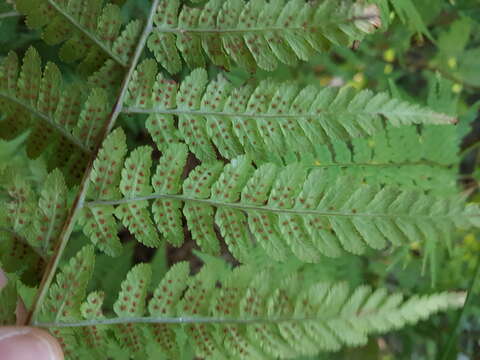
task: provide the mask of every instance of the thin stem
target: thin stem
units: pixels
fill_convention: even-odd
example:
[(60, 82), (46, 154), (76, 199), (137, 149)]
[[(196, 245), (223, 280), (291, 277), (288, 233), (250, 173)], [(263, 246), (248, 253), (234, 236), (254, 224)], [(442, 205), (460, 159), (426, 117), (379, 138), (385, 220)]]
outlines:
[[(123, 110), (126, 113), (150, 114), (181, 115), (204, 116), (217, 116), (233, 118), (241, 118), (258, 119), (262, 118), (273, 119), (306, 118), (314, 118), (328, 114), (339, 114), (338, 110), (315, 109), (317, 110), (313, 113), (284, 113), (280, 114), (268, 113), (240, 113), (217, 111), (219, 112), (184, 109), (172, 109), (154, 108), (150, 109), (131, 107)], [(398, 117), (407, 117), (416, 115), (416, 113), (412, 111), (391, 111), (393, 112), (380, 111), (370, 112), (364, 111), (365, 114), (372, 115), (382, 115), (388, 118), (393, 114)], [(431, 116), (435, 117), (447, 124), (450, 124), (456, 122), (456, 118), (444, 114), (431, 112)], [(351, 111), (345, 110), (342, 114), (348, 114), (357, 115), (363, 111)]]
[[(112, 113), (112, 117), (115, 117), (115, 119), (122, 113), (123, 109), (123, 102), (128, 90), (128, 84), (134, 73), (139, 60), (147, 41), (148, 37), (152, 30), (153, 26), (153, 20), (159, 0), (154, 0), (144, 29), (141, 35), (134, 54), (126, 76), (122, 85), (121, 91)], [(110, 133), (113, 128), (115, 122), (110, 122), (106, 129), (106, 134)]]
[[(73, 230), (76, 218), (82, 208), (86, 196), (93, 167), (93, 162), (103, 141), (99, 141), (96, 150), (90, 160), (80, 185), (79, 191), (65, 223), (57, 241), (54, 253), (48, 263), (35, 300), (31, 310), (28, 315), (26, 323), (33, 324), (40, 311), (53, 279), (64, 251)], [(116, 103), (109, 118), (102, 131), (102, 140), (106, 138), (113, 127), (118, 117), (121, 112), (121, 108), (126, 94), (129, 82), (137, 65), (146, 43), (147, 38), (153, 22), (153, 16), (160, 0), (153, 0), (153, 2), (148, 20), (141, 37), (139, 41), (125, 77)]]
[[(184, 195), (162, 194), (152, 194), (152, 195), (133, 198), (127, 198), (116, 200), (86, 202), (86, 206), (91, 208), (101, 206), (118, 205), (150, 200), (163, 199), (178, 200), (186, 202), (198, 203), (215, 207), (221, 207), (241, 210), (246, 212), (253, 211), (282, 214), (288, 214), (304, 216), (309, 215), (324, 217), (338, 216), (339, 217), (364, 217), (397, 218), (426, 219), (435, 219), (435, 221), (439, 221), (443, 219), (452, 219), (452, 215), (441, 216), (437, 215), (427, 216), (429, 215), (412, 214), (408, 213), (400, 214), (370, 213), (363, 213), (356, 211), (349, 212), (329, 211), (314, 209), (298, 209), (294, 208), (288, 209), (257, 205), (238, 203), (230, 203), (207, 199), (192, 198)], [(480, 216), (480, 214), (473, 214), (468, 216)]]
[(445, 348), (445, 350), (439, 353), (444, 355), (440, 358), (443, 360), (448, 360), (450, 352), (452, 351), (452, 348), (457, 336), (461, 321), (463, 318), (467, 308), (470, 304), (470, 299), (474, 292), (475, 286), (480, 275), (480, 253), (477, 258), (477, 262), (475, 268), (473, 276), (470, 282), (465, 302), (456, 319), (453, 330), (451, 332), (449, 339)]
[(11, 12), (0, 13), (0, 20), (3, 19), (7, 18), (14, 17), (22, 16), (23, 15), (15, 11), (9, 11)]
[(85, 29), (83, 25), (78, 22), (72, 15), (67, 12), (53, 0), (47, 0), (49, 4), (53, 7), (63, 16), (76, 28), (81, 32), (99, 47), (110, 57), (123, 67), (127, 67), (127, 64), (120, 58), (103, 42), (96, 35)]
[(464, 157), (472, 151), (480, 147), (480, 141), (477, 141), (470, 145), (466, 148), (460, 153), (460, 158), (462, 158)]
[(74, 144), (87, 154), (92, 154), (92, 152), (89, 148), (53, 119), (47, 115), (41, 112), (35, 108), (29, 105), (24, 103), (18, 99), (7, 94), (0, 92), (0, 98), (3, 98), (21, 107), (30, 113), (47, 123), (51, 127), (52, 127), (64, 137)]
[(75, 322), (50, 323), (34, 322), (33, 325), (40, 327), (47, 328), (80, 327), (84, 327), (102, 325), (131, 324), (137, 323), (160, 324), (182, 324), (195, 323), (238, 324), (265, 323), (293, 322), (314, 321), (325, 320), (325, 317), (321, 318), (262, 318), (240, 319), (217, 318), (201, 317), (137, 317), (133, 318), (122, 318), (100, 319)]
[[(326, 24), (314, 26), (306, 24), (308, 25), (282, 26), (249, 27), (223, 28), (185, 28), (159, 27), (155, 27), (154, 30), (161, 33), (172, 33), (180, 35), (188, 33), (193, 33), (201, 35), (204, 34), (243, 34), (252, 33), (275, 32), (279, 32), (300, 31), (303, 33), (310, 31), (317, 31), (325, 28)], [(337, 27), (341, 22), (345, 23), (362, 20), (367, 21), (377, 20), (379, 15), (363, 15), (352, 17), (353, 18), (336, 19), (336, 22), (331, 22)]]
[(290, 31), (305, 31), (308, 29), (321, 28), (319, 27), (309, 27), (307, 28), (302, 26), (288, 27), (272, 26), (267, 27), (262, 27), (240, 28), (232, 28), (228, 29), (216, 28), (176, 28), (156, 27), (153, 29), (157, 32), (164, 33), (187, 34), (185, 33), (208, 34), (236, 34), (251, 33), (268, 32), (283, 31), (281, 32)]
[(321, 168), (328, 168), (333, 167), (340, 168), (349, 167), (347, 168), (358, 167), (387, 168), (391, 167), (396, 168), (402, 167), (425, 166), (430, 166), (442, 168), (447, 169), (450, 167), (449, 165), (441, 164), (430, 161), (425, 160), (425, 161), (412, 162), (394, 163), (367, 163), (369, 162), (361, 163), (323, 163), (307, 165), (308, 168), (316, 169)]

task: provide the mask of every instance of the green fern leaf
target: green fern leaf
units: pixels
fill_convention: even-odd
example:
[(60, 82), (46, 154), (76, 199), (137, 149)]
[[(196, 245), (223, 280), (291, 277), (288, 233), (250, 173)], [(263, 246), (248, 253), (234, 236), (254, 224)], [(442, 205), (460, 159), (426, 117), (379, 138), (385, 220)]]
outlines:
[(36, 158), (50, 147), (54, 149), (53, 155), (49, 160), (49, 168), (61, 168), (67, 176), (68, 183), (78, 182), (77, 175), (82, 173), (86, 162), (98, 145), (100, 133), (106, 120), (110, 114), (109, 101), (104, 90), (96, 88), (92, 89), (88, 98), (84, 99), (84, 93), (89, 91), (80, 82), (73, 85), (65, 85), (59, 70), (55, 64), (47, 63), (42, 75), (40, 58), (35, 48), (29, 48), (24, 58), (22, 67), (19, 72), (17, 56), (12, 51), (0, 64), (0, 110), (5, 116), (0, 122), (0, 132), (2, 137), (12, 139), (17, 137), (27, 130), (31, 129), (26, 145), (29, 158)]
[[(67, 200), (68, 193), (64, 178), (60, 171), (56, 169), (49, 174), (37, 194), (37, 190), (32, 188), (32, 184), (24, 180), (20, 174), (11, 169), (11, 177), (6, 183), (1, 185), (8, 193), (9, 199), (1, 204), (0, 210), (6, 214), (2, 224), (9, 233), (8, 237), (13, 252), (16, 247), (15, 243), (19, 241), (31, 247), (41, 258), (47, 258), (53, 248), (55, 242), (63, 227), (64, 222), (67, 216), (68, 207)], [(32, 265), (39, 263), (35, 260)]]
[[(149, 185), (150, 149), (145, 147), (134, 150), (125, 165), (120, 186), (124, 199), (93, 201), (88, 207), (99, 209), (104, 207), (110, 211), (116, 205), (115, 213), (134, 234), (140, 228), (140, 241), (145, 243), (144, 233), (154, 234), (149, 239), (158, 238), (148, 210), (148, 200), (154, 200), (152, 210), (156, 224), (166, 240), (177, 246), (182, 244), (183, 227), (181, 220), (181, 208), (193, 238), (204, 252), (216, 254), (220, 248), (215, 229), (217, 225), (232, 254), (241, 261), (248, 262), (255, 242), (276, 260), (285, 260), (293, 254), (304, 262), (319, 262), (323, 256), (338, 257), (346, 250), (355, 254), (363, 254), (367, 248), (384, 249), (389, 243), (399, 246), (416, 241), (450, 244), (452, 231), (457, 227), (466, 228), (478, 225), (476, 205), (465, 205), (463, 198), (427, 195), (418, 190), (397, 188), (377, 182), (362, 185), (358, 179), (297, 163), (281, 166), (267, 163), (255, 169), (247, 156), (240, 156), (224, 167), (220, 162), (202, 164), (194, 168), (183, 182), (183, 192), (180, 187), (181, 175), (186, 164), (186, 149), (180, 145), (173, 145), (162, 157), (152, 180), (155, 193)], [(159, 243), (148, 242), (151, 247)]]
[[(117, 300), (114, 305), (114, 310), (117, 316), (122, 317), (138, 317), (145, 313), (147, 291), (151, 276), (151, 270), (148, 264), (138, 264), (130, 270), (125, 281), (122, 284), (122, 289)], [(122, 347), (129, 348), (134, 352), (140, 352), (143, 348), (141, 340), (142, 338), (142, 328), (137, 326), (133, 327), (126, 324), (118, 327), (115, 332), (118, 339)]]
[(86, 289), (92, 273), (94, 265), (94, 249), (90, 246), (86, 246), (73, 258), (66, 264), (56, 278), (56, 284), (52, 285), (49, 290), (48, 297), (44, 303), (42, 308), (41, 319), (58, 321), (63, 320), (69, 320), (80, 317), (81, 313), (81, 304), (86, 295)]
[(30, 285), (37, 284), (40, 280), (40, 274), (39, 269), (43, 269), (45, 265), (45, 261), (42, 255), (38, 249), (32, 247), (25, 238), (2, 227), (0, 230), (0, 261), (5, 272), (18, 274), (24, 283)]
[[(248, 232), (244, 231), (247, 225), (247, 216), (241, 211), (224, 207), (219, 207), (216, 212), (215, 217), (215, 222), (218, 226), (225, 241), (231, 250), (233, 255), (242, 262), (247, 262), (252, 253), (252, 245), (251, 236)], [(239, 201), (241, 192), (247, 181), (251, 176), (254, 170), (249, 159), (245, 157), (241, 157), (234, 160), (224, 168), (224, 170), (216, 182), (212, 185), (211, 196), (211, 200), (229, 203), (234, 203)]]
[[(153, 317), (161, 317), (174, 316), (178, 305), (184, 291), (188, 285), (190, 266), (184, 262), (174, 264), (164, 277), (156, 289), (148, 305), (149, 309), (149, 314)], [(180, 355), (180, 350), (177, 343), (175, 330), (181, 326), (170, 325), (158, 323), (153, 325), (151, 330), (155, 341), (166, 353), (173, 357)]]
[(201, 8), (189, 7), (185, 5), (180, 9), (180, 0), (162, 0), (159, 5), (154, 21), (154, 29), (148, 41), (148, 46), (154, 53), (158, 62), (171, 73), (178, 73), (181, 68), (180, 54), (190, 68), (204, 67), (206, 63), (203, 53), (216, 65), (229, 69), (233, 62), (253, 73), (257, 66), (265, 70), (271, 71), (277, 68), (279, 62), (292, 66), (299, 60), (308, 60), (316, 53), (324, 51), (331, 44), (349, 45), (353, 40), (360, 40), (380, 25), (379, 12), (377, 7), (373, 5), (367, 6), (349, 1), (326, 1), (315, 3), (306, 3), (302, 0), (280, 1), (270, 1), (258, 0), (247, 2), (243, 0), (210, 0)]
[(84, 234), (91, 239), (92, 243), (107, 254), (112, 256), (116, 256), (120, 255), (122, 248), (118, 234), (117, 236), (118, 228), (114, 216), (115, 211), (112, 206), (108, 207), (94, 208), (87, 208), (83, 210), (78, 220), (79, 224), (83, 227)]
[[(373, 290), (365, 285), (352, 290), (346, 283), (317, 282), (313, 279), (305, 281), (301, 273), (289, 272), (279, 280), (273, 269), (258, 271), (255, 267), (241, 266), (230, 271), (207, 265), (195, 276), (190, 277), (188, 263), (176, 263), (160, 283), (148, 305), (152, 317), (144, 317), (146, 306), (146, 293), (151, 274), (148, 264), (138, 264), (128, 274), (114, 308), (119, 317), (82, 321), (80, 316), (75, 320), (50, 323), (36, 323), (40, 326), (51, 326), (72, 331), (79, 334), (84, 327), (92, 331), (101, 327), (104, 336), (112, 329), (125, 353), (132, 358), (140, 359), (146, 356), (145, 349), (141, 344), (153, 334), (164, 354), (178, 355), (178, 335), (183, 327), (198, 358), (231, 358), (252, 359), (293, 358), (301, 356), (310, 356), (327, 351), (336, 351), (345, 346), (358, 346), (366, 344), (370, 335), (391, 331), (417, 322), (437, 312), (462, 306), (465, 298), (463, 293), (443, 293), (413, 297), (405, 301), (401, 294), (390, 294), (384, 289)], [(92, 293), (82, 307), (101, 314), (101, 299), (97, 293)], [(96, 351), (102, 351), (102, 342), (95, 342)], [(76, 336), (80, 343), (87, 342), (88, 338)], [(115, 341), (108, 334), (109, 341)]]
[(91, 74), (88, 78), (89, 85), (93, 88), (109, 89), (113, 89), (115, 92), (122, 80), (123, 72), (124, 71), (122, 67), (112, 60), (106, 60), (103, 64), (92, 59), (88, 64), (82, 63), (79, 67), (79, 72), (87, 74)]
[(49, 174), (44, 184), (38, 204), (38, 208), (34, 224), (35, 231), (31, 235), (33, 239), (29, 242), (33, 245), (41, 248), (43, 254), (49, 254), (53, 249), (55, 242), (61, 231), (68, 212), (67, 201), (67, 188), (63, 176), (59, 170), (55, 170)]
[(111, 133), (103, 143), (96, 160), (94, 161), (92, 174), (90, 179), (92, 185), (89, 189), (91, 196), (106, 199), (113, 199), (120, 195), (118, 188), (120, 182), (120, 178), (123, 162), (127, 151), (126, 144), (126, 137), (122, 129), (118, 128)]
[(90, 94), (83, 108), (75, 130), (74, 131), (74, 135), (78, 138), (91, 150), (93, 150), (98, 142), (98, 138), (105, 123), (108, 118), (110, 111), (108, 104), (107, 93), (101, 89), (94, 89)]
[(139, 21), (132, 21), (121, 32), (122, 19), (119, 7), (110, 3), (103, 7), (103, 1), (91, 0), (76, 0), (72, 1), (54, 0), (43, 0), (39, 1), (25, 0), (17, 0), (16, 5), (18, 11), (27, 16), (27, 23), (30, 28), (42, 30), (42, 36), (46, 43), (50, 45), (63, 44), (60, 50), (60, 55), (63, 60), (69, 62), (85, 59), (84, 62), (88, 63), (95, 57), (100, 57), (104, 61), (106, 56), (112, 59), (122, 66), (126, 66), (131, 55), (132, 49), (140, 34), (141, 28)]
[[(173, 194), (178, 194), (181, 189), (181, 184), (183, 168), (186, 162), (188, 153), (187, 147), (181, 144), (177, 144), (170, 147), (163, 155), (160, 161), (155, 174), (152, 178), (152, 184), (155, 192)], [(183, 243), (182, 218), (182, 201), (157, 199), (152, 203), (152, 210), (155, 222), (161, 231), (173, 246), (179, 246)]]
[[(147, 127), (162, 152), (180, 137), (189, 145), (189, 149), (202, 161), (213, 161), (216, 157), (216, 149), (224, 158), (231, 159), (244, 153), (251, 154), (253, 159), (263, 159), (270, 153), (272, 158), (284, 157), (287, 149), (296, 149), (300, 152), (312, 153), (317, 144), (337, 140), (349, 141), (353, 138), (370, 136), (385, 129), (384, 118), (390, 126), (417, 124), (448, 124), (457, 122), (455, 118), (412, 104), (392, 98), (384, 93), (374, 94), (367, 90), (357, 92), (348, 87), (340, 89), (330, 88), (319, 89), (313, 86), (301, 89), (293, 83), (277, 83), (270, 80), (262, 81), (256, 88), (249, 85), (234, 89), (224, 78), (208, 83), (206, 70), (196, 69), (182, 82), (179, 91), (175, 93), (176, 87), (158, 74), (156, 82), (152, 84), (154, 65), (147, 59), (137, 70), (134, 81), (130, 85), (126, 106), (134, 106), (123, 110), (128, 113), (148, 113)], [(178, 116), (178, 132), (174, 126), (173, 115)], [(151, 94), (150, 101), (145, 97), (146, 92)], [(140, 95), (142, 100), (133, 100)]]
[[(185, 217), (193, 238), (204, 252), (214, 254), (218, 254), (220, 250), (220, 245), (214, 230), (214, 214), (213, 207), (201, 203), (191, 203), (185, 204), (183, 211)], [(201, 199), (207, 199), (210, 195), (210, 188), (222, 171), (222, 164), (218, 162), (214, 163), (206, 164), (197, 167), (192, 171), (188, 179), (186, 179), (183, 185), (183, 192), (189, 196)]]
[(28, 234), (32, 229), (32, 219), (34, 219), (37, 201), (36, 193), (35, 195), (30, 184), (13, 170), (9, 174), (10, 180), (1, 186), (6, 190), (9, 197), (7, 201), (2, 202), (2, 213), (6, 214), (5, 220), (8, 227), (18, 234)]
[[(102, 292), (92, 292), (87, 297), (86, 301), (81, 306), (81, 313), (82, 317), (88, 320), (105, 319), (102, 308), (105, 294)], [(83, 334), (85, 342), (88, 347), (89, 351), (94, 351), (98, 349), (107, 348), (110, 342), (108, 338), (107, 327), (102, 327), (93, 326), (91, 327), (87, 327), (83, 329)], [(100, 356), (103, 354), (99, 351), (95, 351), (96, 356)]]
[(396, 128), (389, 127), (369, 138), (354, 138), (351, 142), (337, 141), (317, 145), (313, 153), (303, 152), (298, 152), (286, 157), (292, 161), (299, 159), (305, 164), (322, 170), (322, 176), (330, 178), (348, 176), (369, 183), (389, 184), (406, 188), (427, 190), (437, 195), (452, 195), (458, 192), (457, 185), (459, 136), (455, 127), (445, 126), (424, 126), (421, 130), (408, 126)]
[[(122, 171), (122, 178), (120, 184), (120, 190), (125, 197), (133, 197), (147, 195), (151, 193), (150, 179), (151, 155), (152, 149), (146, 146), (137, 149), (132, 152), (125, 162), (125, 165)], [(134, 204), (124, 204), (116, 208), (115, 215), (137, 238), (142, 243), (150, 247), (157, 247), (161, 243), (150, 216), (148, 209), (148, 201), (145, 200)]]
[[(109, 137), (105, 140), (96, 160), (94, 161), (93, 168), (90, 179), (91, 185), (89, 189), (89, 196), (98, 198), (111, 199), (117, 198), (120, 194), (119, 189), (120, 179), (120, 175), (127, 150), (126, 147), (126, 139), (121, 127), (112, 132)], [(120, 254), (122, 247), (117, 234), (117, 228), (114, 216), (114, 207), (103, 207), (101, 208), (89, 208), (83, 209), (78, 222), (83, 226), (84, 233), (103, 251), (112, 256), (116, 256)]]
[(14, 324), (16, 321), (15, 311), (17, 306), (17, 298), (18, 296), (15, 276), (6, 276), (8, 280), (7, 284), (0, 288), (0, 325), (7, 325)]

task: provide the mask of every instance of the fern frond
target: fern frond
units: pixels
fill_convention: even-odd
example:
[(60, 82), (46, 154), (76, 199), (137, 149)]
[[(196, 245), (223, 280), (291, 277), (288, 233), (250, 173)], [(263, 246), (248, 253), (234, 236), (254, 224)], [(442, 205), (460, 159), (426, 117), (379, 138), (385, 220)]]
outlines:
[(180, 54), (190, 68), (205, 67), (206, 62), (204, 54), (216, 65), (229, 69), (233, 63), (253, 73), (257, 66), (268, 71), (275, 70), (279, 62), (292, 66), (300, 60), (308, 60), (316, 53), (324, 51), (332, 44), (350, 45), (354, 40), (361, 40), (365, 34), (373, 32), (380, 24), (379, 12), (376, 6), (350, 1), (325, 1), (306, 2), (302, 0), (273, 0), (269, 1), (257, 0), (247, 2), (243, 0), (210, 0), (201, 8), (184, 5), (180, 10), (180, 0), (163, 0), (159, 5), (154, 22), (155, 26), (148, 42), (149, 47), (155, 55), (157, 61), (171, 73), (179, 72), (182, 65)]
[(120, 9), (117, 5), (109, 4), (104, 5), (104, 0), (75, 0), (71, 1), (61, 0), (16, 0), (16, 8), (27, 17), (26, 22), (30, 28), (42, 30), (42, 36), (46, 43), (50, 45), (63, 44), (60, 50), (60, 55), (63, 60), (68, 62), (80, 60), (85, 58), (87, 62), (99, 56), (105, 61), (104, 54), (123, 66), (127, 66), (141, 29), (141, 22), (136, 20), (132, 21), (122, 29), (122, 20)]
[(48, 297), (44, 303), (40, 317), (44, 319), (51, 319), (53, 314), (55, 321), (65, 321), (74, 319), (78, 319), (81, 315), (80, 307), (86, 296), (86, 289), (94, 267), (94, 250), (92, 246), (86, 246), (73, 258), (63, 267), (62, 272), (57, 275), (55, 284), (50, 287)]
[[(6, 285), (0, 287), (0, 326), (14, 324), (16, 320), (15, 310), (17, 306), (17, 291), (16, 282), (13, 276), (9, 280), (9, 276), (7, 276), (8, 281)], [(6, 276), (3, 273), (2, 276)], [(4, 264), (0, 263), (2, 266)]]
[(41, 272), (44, 269), (45, 263), (44, 255), (37, 249), (31, 246), (25, 238), (7, 228), (2, 227), (0, 230), (0, 262), (4, 271), (21, 275), (21, 279), (27, 284), (39, 284)]
[[(384, 129), (386, 124), (394, 126), (413, 124), (455, 124), (456, 119), (420, 106), (392, 98), (385, 93), (375, 94), (368, 90), (357, 92), (352, 88), (346, 87), (340, 89), (309, 86), (302, 89), (294, 83), (279, 83), (266, 79), (257, 86), (246, 85), (235, 89), (228, 81), (221, 77), (209, 83), (206, 71), (202, 69), (194, 70), (179, 86), (172, 81), (166, 80), (160, 72), (154, 80), (157, 70), (154, 60), (145, 60), (138, 68), (129, 86), (129, 92), (125, 102), (127, 113), (150, 113), (146, 126), (160, 150), (164, 151), (169, 144), (183, 140), (188, 144), (191, 151), (202, 161), (216, 160), (216, 149), (224, 158), (231, 159), (244, 153), (251, 154), (254, 159), (265, 159), (266, 154), (274, 154), (270, 157), (283, 157), (289, 148), (308, 153), (312, 152), (317, 144), (337, 140), (347, 141), (353, 138), (372, 135)], [(175, 125), (174, 116), (178, 116), (178, 130)]]
[[(35, 324), (40, 326), (66, 329), (80, 334), (97, 329), (96, 335), (100, 337), (94, 346), (101, 346), (108, 341), (118, 341), (125, 352), (135, 359), (145, 358), (145, 347), (140, 346), (151, 336), (159, 341), (155, 344), (166, 354), (178, 359), (177, 345), (178, 328), (185, 331), (197, 357), (209, 359), (228, 358), (250, 359), (293, 358), (304, 355), (314, 355), (322, 351), (336, 351), (345, 346), (358, 346), (366, 343), (369, 335), (383, 333), (416, 323), (439, 311), (462, 306), (466, 295), (459, 293), (444, 293), (412, 297), (405, 301), (401, 294), (390, 294), (384, 289), (373, 290), (367, 286), (361, 286), (353, 290), (345, 283), (313, 282), (304, 278), (300, 272), (291, 273), (281, 278), (271, 269), (259, 270), (253, 267), (241, 266), (226, 273), (207, 265), (195, 276), (189, 276), (189, 264), (182, 262), (174, 265), (159, 284), (147, 306), (145, 292), (150, 280), (148, 264), (140, 264), (132, 269), (123, 284), (114, 310), (120, 317), (84, 320), (80, 317), (66, 321), (56, 321)], [(100, 304), (91, 304), (98, 296), (94, 292), (83, 305), (73, 302), (72, 312), (78, 313), (78, 309), (93, 309), (98, 313)], [(92, 254), (85, 255), (83, 250), (75, 259), (74, 264), (89, 262)], [(59, 273), (59, 286), (69, 272), (68, 267), (66, 272)], [(79, 342), (89, 341), (84, 337), (76, 336)], [(58, 310), (50, 314), (51, 318), (58, 317)], [(145, 317), (147, 307), (149, 317)]]
[(20, 245), (15, 242), (21, 242), (33, 248), (41, 257), (46, 259), (51, 252), (67, 216), (68, 207), (67, 198), (68, 193), (64, 178), (59, 170), (54, 170), (48, 175), (40, 189), (36, 190), (32, 189), (31, 185), (19, 175), (13, 172), (7, 183), (1, 184), (0, 189), (5, 188), (8, 198), (0, 203), (0, 211), (6, 215), (2, 227), (10, 238), (6, 246), (12, 247), (12, 251)]
[[(143, 243), (149, 246), (158, 246), (159, 239), (151, 218), (148, 201), (153, 199), (152, 208), (153, 218), (162, 235), (175, 246), (181, 245), (183, 232), (182, 219), (183, 214), (193, 238), (204, 252), (215, 253), (219, 252), (219, 242), (213, 226), (217, 225), (232, 254), (241, 261), (248, 262), (254, 242), (262, 246), (269, 255), (278, 260), (286, 260), (292, 253), (305, 262), (319, 262), (322, 256), (339, 257), (345, 250), (357, 254), (363, 254), (367, 248), (382, 249), (389, 243), (397, 246), (415, 241), (435, 240), (449, 245), (452, 232), (457, 227), (467, 228), (479, 225), (477, 205), (464, 205), (464, 199), (457, 197), (435, 196), (418, 191), (373, 184), (362, 184), (348, 177), (295, 163), (284, 166), (267, 163), (255, 169), (248, 155), (237, 157), (225, 166), (219, 162), (206, 163), (196, 167), (183, 179), (188, 149), (183, 144), (174, 144), (165, 151), (159, 162), (154, 175), (150, 181), (151, 149), (144, 147), (134, 150), (123, 166), (121, 182), (111, 185), (112, 191), (118, 185), (124, 198), (87, 202), (88, 211), (108, 214), (108, 223), (113, 221), (112, 212)], [(117, 234), (112, 225), (107, 237), (102, 240), (107, 243)], [(116, 163), (113, 172), (117, 174), (122, 165)]]
[[(119, 317), (132, 317), (141, 316), (145, 313), (147, 293), (148, 287), (151, 280), (151, 270), (148, 264), (139, 264), (132, 268), (127, 275), (127, 277), (122, 284), (122, 289), (117, 300), (114, 305), (114, 312)], [(138, 326), (132, 327), (127, 324), (120, 324), (115, 330), (116, 337), (124, 349), (125, 348), (132, 350), (137, 353), (141, 352), (145, 345), (142, 326)]]
[[(68, 321), (73, 319), (77, 319), (82, 315), (81, 306), (86, 296), (86, 289), (91, 276), (93, 272), (95, 258), (94, 255), (94, 250), (92, 246), (86, 246), (79, 251), (75, 257), (71, 258), (69, 262), (63, 267), (61, 272), (56, 277), (56, 283), (51, 285), (49, 288), (48, 296), (43, 304), (41, 311), (39, 315), (39, 319), (52, 319), (52, 314), (55, 321)], [(75, 353), (79, 347), (75, 332), (71, 329), (63, 329), (52, 329), (52, 333), (59, 342), (63, 349), (66, 357), (69, 358)]]
[(55, 149), (50, 160), (51, 168), (60, 167), (69, 170), (85, 162), (98, 145), (100, 132), (110, 111), (106, 91), (96, 88), (90, 91), (89, 97), (85, 99), (83, 94), (89, 90), (79, 85), (66, 85), (57, 66), (50, 62), (46, 64), (42, 75), (41, 61), (37, 52), (32, 46), (27, 52), (23, 60), (23, 64), (19, 70), (17, 54), (11, 52), (0, 64), (0, 112), (6, 116), (0, 121), (0, 133), (2, 137), (9, 139), (16, 137), (27, 130), (31, 129), (27, 142), (27, 154), (32, 158), (36, 158), (50, 146)]
[(293, 151), (286, 159), (294, 162), (298, 159), (310, 166), (320, 169), (327, 177), (347, 176), (371, 183), (387, 184), (421, 190), (427, 190), (434, 194), (443, 195), (452, 195), (458, 192), (457, 186), (459, 139), (456, 126), (424, 126), (420, 129), (412, 126), (389, 127), (369, 138), (354, 138), (351, 142), (337, 141), (331, 141), (327, 144), (318, 144), (312, 153), (298, 152)]
[[(113, 199), (121, 195), (118, 188), (120, 181), (120, 174), (122, 165), (127, 151), (126, 146), (126, 138), (122, 131), (117, 129), (105, 140), (94, 163), (91, 177), (94, 182), (89, 188), (89, 198), (96, 198)], [(85, 208), (79, 218), (79, 222), (83, 227), (83, 231), (92, 241), (96, 245), (103, 251), (112, 256), (116, 256), (120, 254), (122, 248), (117, 235), (117, 229), (115, 220), (113, 216), (114, 211), (114, 207), (105, 207), (101, 209), (93, 209)]]

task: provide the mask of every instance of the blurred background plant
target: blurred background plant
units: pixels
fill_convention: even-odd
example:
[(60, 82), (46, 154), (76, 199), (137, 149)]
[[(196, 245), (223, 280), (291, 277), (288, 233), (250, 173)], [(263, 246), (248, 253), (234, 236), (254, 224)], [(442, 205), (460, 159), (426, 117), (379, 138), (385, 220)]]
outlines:
[[(472, 202), (480, 202), (479, 184), (480, 124), (478, 113), (480, 106), (480, 3), (476, 0), (374, 0), (380, 8), (386, 30), (371, 37), (350, 49), (336, 48), (294, 68), (283, 66), (273, 73), (259, 72), (257, 78), (295, 79), (303, 83), (337, 87), (347, 84), (359, 89), (367, 88), (377, 91), (390, 91), (399, 97), (426, 104), (439, 111), (458, 115), (458, 186)], [(408, 248), (372, 253), (361, 258), (352, 256), (313, 265), (300, 264), (293, 260), (281, 266), (288, 268), (297, 268), (312, 277), (345, 280), (355, 285), (366, 283), (414, 294), (456, 289), (471, 289), (468, 303), (462, 313), (438, 316), (415, 327), (403, 330), (370, 342), (366, 347), (347, 350), (343, 353), (314, 358), (321, 359), (479, 359), (480, 349), (480, 280), (476, 281), (479, 273), (480, 245), (478, 233), (459, 233), (451, 250), (444, 247), (429, 249), (416, 242)], [(129, 240), (126, 231), (122, 239), (126, 244), (125, 253), (117, 259), (99, 255), (92, 288), (113, 289), (106, 294), (114, 294), (124, 276), (133, 264), (143, 261), (151, 261), (157, 274), (162, 275), (171, 263), (187, 259), (197, 268), (204, 262), (218, 261), (196, 252), (191, 241), (178, 249), (168, 247), (154, 251)], [(62, 72), (76, 78), (76, 66), (63, 63), (58, 58), (58, 49), (46, 45), (41, 41), (39, 32), (29, 30), (10, 2), (0, 0), (0, 56), (5, 56), (11, 49), (22, 55), (31, 44), (38, 49), (44, 60), (53, 60), (62, 67)], [(20, 165), (24, 159), (21, 145), (24, 137), (11, 142), (0, 142), (0, 165), (13, 156)], [(114, 1), (121, 4), (125, 18), (137, 17), (146, 11), (149, 5), (147, 0)], [(149, 141), (142, 121), (126, 121), (121, 124), (131, 132), (129, 139), (135, 139), (134, 147)], [(25, 174), (31, 176), (40, 184), (47, 174), (41, 159), (34, 162), (25, 162)], [(251, 75), (239, 69), (234, 69), (225, 75), (237, 85), (246, 81)], [(65, 257), (69, 258), (88, 241), (78, 232)], [(106, 298), (106, 306), (112, 306), (114, 299)], [(190, 353), (187, 349), (184, 354), (187, 359)], [(218, 71), (212, 67), (211, 75)], [(259, 254), (258, 263), (263, 261)]]

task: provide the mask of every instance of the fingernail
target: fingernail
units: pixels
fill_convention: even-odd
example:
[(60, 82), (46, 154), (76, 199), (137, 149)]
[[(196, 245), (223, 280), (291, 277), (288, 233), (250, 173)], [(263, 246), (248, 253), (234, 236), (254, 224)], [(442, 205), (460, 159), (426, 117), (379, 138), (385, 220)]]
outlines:
[(0, 358), (3, 360), (63, 360), (64, 358), (60, 347), (57, 341), (50, 334), (43, 330), (35, 328), (23, 327), (0, 327)]
[(7, 279), (5, 275), (1, 269), (0, 270), (0, 291), (7, 283)]

